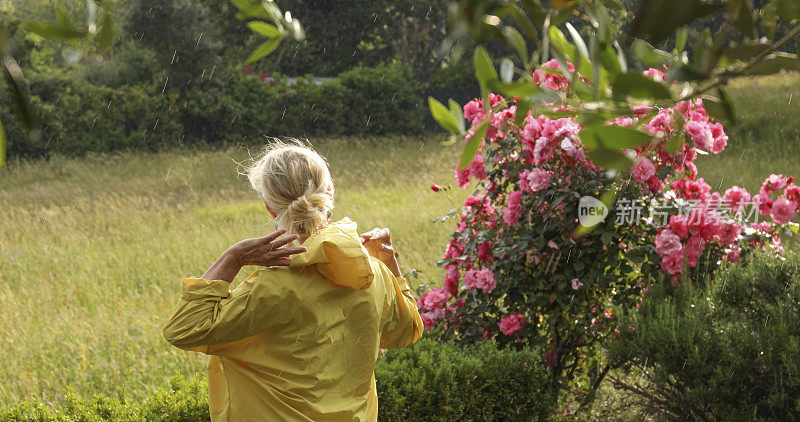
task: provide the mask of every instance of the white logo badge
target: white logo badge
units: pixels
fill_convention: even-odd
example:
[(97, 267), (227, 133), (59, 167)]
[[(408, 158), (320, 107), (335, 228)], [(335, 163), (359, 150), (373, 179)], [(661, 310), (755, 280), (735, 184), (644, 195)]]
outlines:
[(604, 221), (609, 212), (609, 211), (605, 204), (593, 197), (589, 196), (584, 196), (579, 200), (578, 215), (580, 225), (589, 228), (594, 226)]

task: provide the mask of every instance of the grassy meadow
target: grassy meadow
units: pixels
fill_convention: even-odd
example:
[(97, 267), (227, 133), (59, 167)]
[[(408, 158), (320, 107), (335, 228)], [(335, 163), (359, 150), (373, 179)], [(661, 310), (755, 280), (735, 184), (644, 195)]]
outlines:
[[(111, 392), (121, 388), (136, 396), (164, 383), (174, 373), (192, 374), (204, 369), (205, 357), (171, 348), (161, 337), (161, 327), (178, 298), (180, 277), (201, 274), (226, 247), (243, 238), (265, 235), (273, 230), (262, 203), (250, 188), (237, 163), (248, 159), (250, 152), (240, 147), (223, 151), (182, 151), (148, 155), (132, 154), (24, 163), (3, 171), (0, 181), (0, 207), (4, 215), (0, 234), (0, 356), (0, 407), (30, 396), (52, 401), (69, 385), (81, 392)], [(452, 207), (446, 198), (429, 190), (430, 183), (449, 184), (458, 150), (441, 146), (437, 140), (408, 139), (328, 139), (314, 144), (328, 159), (337, 189), (335, 219), (347, 216), (358, 222), (363, 232), (377, 225), (391, 227), (405, 272), (413, 268), (423, 271), (416, 283), (440, 279), (435, 263), (442, 253), (452, 226), (431, 223)]]
[[(137, 398), (175, 374), (190, 375), (203, 370), (206, 358), (172, 348), (161, 338), (161, 327), (178, 297), (180, 277), (201, 274), (227, 246), (242, 238), (264, 235), (272, 230), (262, 204), (250, 189), (238, 163), (248, 159), (251, 150), (233, 147), (220, 151), (176, 151), (153, 154), (126, 154), (72, 159), (56, 157), (48, 161), (15, 163), (0, 172), (0, 205), (3, 220), (0, 230), (0, 373), (0, 407), (32, 396), (55, 402), (68, 385), (80, 393), (111, 392), (122, 389)], [(440, 280), (436, 266), (453, 225), (431, 223), (452, 207), (446, 196), (429, 191), (430, 183), (450, 185), (459, 147), (442, 147), (437, 139), (312, 139), (316, 148), (328, 158), (338, 191), (333, 219), (350, 216), (364, 231), (378, 225), (390, 227), (405, 271), (415, 268), (423, 272), (416, 283)], [(754, 190), (773, 171), (800, 176), (800, 74), (789, 74), (735, 82), (729, 89), (740, 120), (738, 127), (729, 129), (729, 149), (719, 156), (704, 157), (699, 161), (700, 173), (713, 185), (723, 189), (735, 184)], [(455, 189), (456, 202), (469, 193)]]

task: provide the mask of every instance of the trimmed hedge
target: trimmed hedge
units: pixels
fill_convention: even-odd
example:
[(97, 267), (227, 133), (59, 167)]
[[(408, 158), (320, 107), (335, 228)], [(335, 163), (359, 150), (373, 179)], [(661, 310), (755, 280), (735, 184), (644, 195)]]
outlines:
[(242, 76), (237, 73), (219, 75), (196, 82), (181, 92), (161, 92), (161, 87), (126, 86), (115, 88), (93, 85), (83, 80), (55, 74), (33, 74), (28, 76), (32, 106), (42, 131), (39, 139), (33, 140), (24, 134), (13, 116), (14, 106), (9, 95), (0, 95), (0, 116), (7, 129), (9, 140), (8, 157), (38, 157), (54, 153), (73, 155), (120, 150), (136, 150), (153, 151), (180, 145), (223, 145), (233, 143), (262, 144), (265, 136), (294, 137), (353, 135), (413, 134), (421, 131), (424, 113), (421, 87), (409, 82), (412, 78), (407, 69), (398, 65), (382, 65), (374, 68), (355, 68), (319, 85), (303, 78), (291, 86), (279, 79), (277, 84), (272, 85), (256, 76)]
[[(436, 342), (429, 337), (406, 349), (386, 351), (375, 369), (379, 396), (379, 419), (389, 421), (443, 421), (458, 420), (503, 421), (545, 419), (553, 412), (555, 402), (543, 389), (546, 373), (540, 364), (539, 355), (528, 350), (497, 349), (495, 344), (489, 343), (463, 348), (448, 342)], [(199, 377), (188, 379), (177, 377), (170, 381), (169, 388), (158, 389), (143, 400), (133, 400), (121, 392), (114, 394), (97, 394), (84, 399), (69, 391), (63, 401), (55, 405), (55, 410), (40, 402), (22, 402), (0, 411), (0, 421), (156, 421), (191, 422), (208, 420), (206, 380)]]

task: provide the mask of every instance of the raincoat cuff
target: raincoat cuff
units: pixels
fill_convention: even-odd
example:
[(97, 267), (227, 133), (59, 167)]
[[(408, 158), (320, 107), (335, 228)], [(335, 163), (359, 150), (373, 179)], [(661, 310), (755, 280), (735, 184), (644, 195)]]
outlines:
[(183, 278), (181, 296), (183, 300), (190, 301), (210, 297), (228, 298), (230, 294), (230, 283), (222, 280), (208, 280), (195, 277)]

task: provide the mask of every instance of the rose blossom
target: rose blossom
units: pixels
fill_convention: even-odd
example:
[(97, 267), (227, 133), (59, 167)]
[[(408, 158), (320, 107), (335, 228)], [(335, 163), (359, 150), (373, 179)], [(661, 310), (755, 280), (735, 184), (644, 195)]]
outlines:
[(524, 324), (527, 323), (527, 319), (523, 316), (517, 312), (514, 312), (509, 315), (503, 317), (498, 325), (501, 331), (506, 335), (512, 335), (517, 332), (521, 330)]
[(651, 161), (645, 157), (639, 157), (639, 158), (632, 168), (631, 171), (632, 176), (637, 182), (642, 183), (647, 183), (648, 179), (654, 175), (655, 175), (655, 168)]
[(774, 221), (779, 224), (784, 224), (790, 221), (794, 218), (797, 205), (793, 202), (786, 198), (779, 198), (773, 203), (770, 214)]
[(486, 292), (488, 292), (494, 289), (496, 285), (493, 272), (487, 268), (479, 270), (468, 270), (465, 274), (465, 286), (470, 290), (480, 289)]
[(690, 136), (697, 147), (704, 150), (710, 150), (713, 144), (714, 140), (711, 130), (706, 124), (692, 120), (689, 120), (684, 125), (684, 129)]
[(664, 229), (657, 235), (655, 240), (656, 252), (663, 257), (677, 253), (681, 251), (682, 245), (678, 236), (668, 229)]
[(482, 121), (485, 116), (482, 103), (478, 99), (473, 99), (464, 105), (463, 109), (464, 113), (464, 118), (469, 121), (473, 121), (475, 119), (479, 117)]
[(538, 192), (548, 187), (553, 173), (539, 168), (535, 168), (532, 170), (525, 170), (519, 173), (520, 178), (519, 185), (521, 190), (527, 192)]
[(515, 224), (518, 220), (519, 213), (521, 212), (522, 206), (520, 202), (522, 193), (522, 191), (517, 190), (509, 193), (508, 198), (508, 204), (502, 208), (503, 220), (507, 225), (511, 225)]
[(577, 290), (584, 284), (581, 282), (580, 282), (578, 278), (575, 278), (571, 280), (572, 289)]
[(683, 254), (681, 250), (676, 253), (671, 254), (662, 257), (661, 268), (666, 272), (671, 275), (676, 276), (681, 274), (683, 267)]
[(444, 288), (434, 288), (422, 295), (418, 300), (419, 306), (425, 310), (432, 311), (442, 308), (444, 308), (447, 302), (451, 298)]
[(649, 68), (643, 72), (644, 75), (656, 81), (656, 82), (660, 82), (663, 83), (666, 79), (666, 73), (658, 69), (653, 68)]
[(733, 186), (724, 192), (723, 197), (724, 202), (730, 206), (731, 210), (735, 212), (740, 210), (744, 205), (750, 201), (751, 197), (747, 190), (738, 186)]

